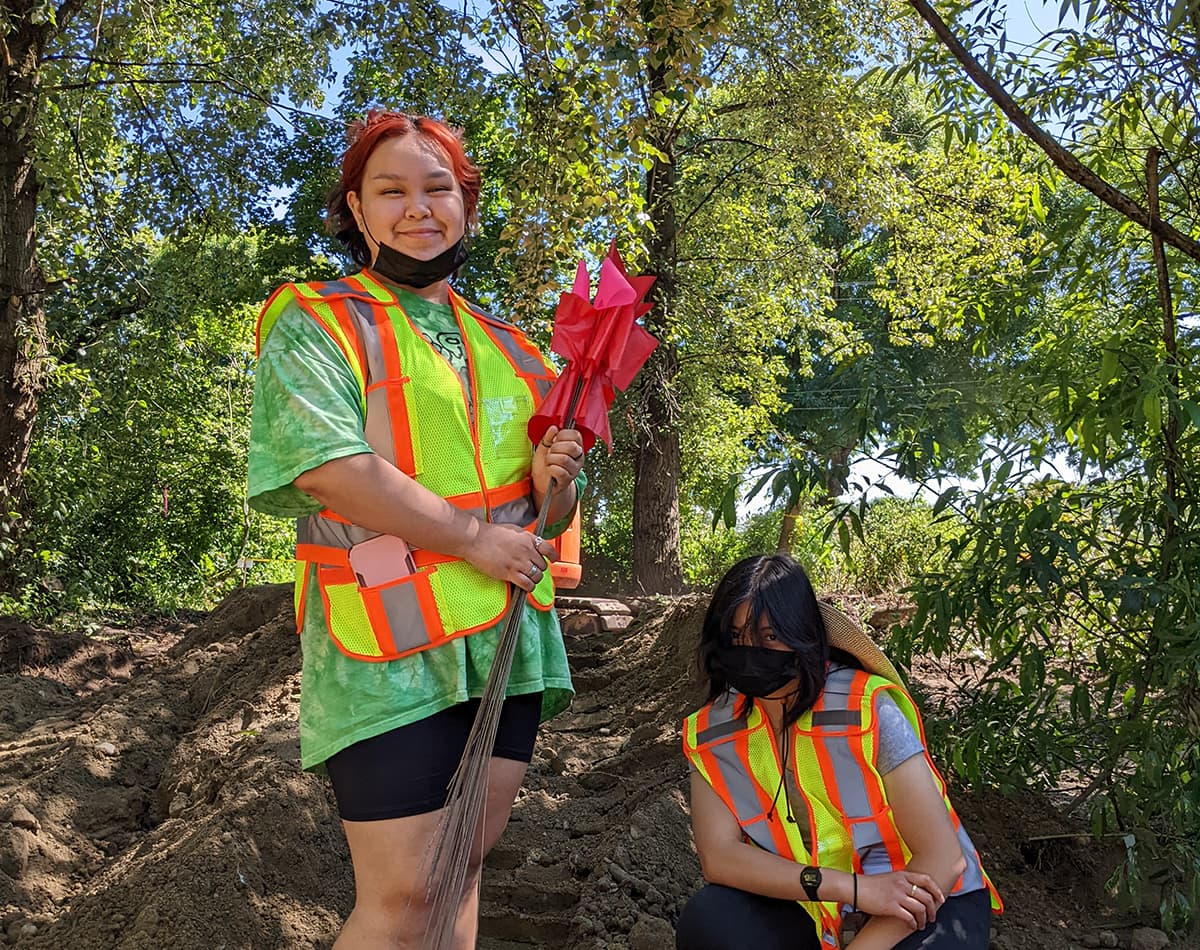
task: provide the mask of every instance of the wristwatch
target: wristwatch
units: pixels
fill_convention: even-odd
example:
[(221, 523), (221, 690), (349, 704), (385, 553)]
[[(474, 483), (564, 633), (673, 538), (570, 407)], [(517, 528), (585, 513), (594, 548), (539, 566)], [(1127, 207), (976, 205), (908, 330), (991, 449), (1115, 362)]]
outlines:
[(819, 868), (814, 866), (804, 866), (800, 873), (800, 881), (808, 899), (815, 902), (819, 900), (818, 895), (818, 890), (822, 881), (822, 874)]

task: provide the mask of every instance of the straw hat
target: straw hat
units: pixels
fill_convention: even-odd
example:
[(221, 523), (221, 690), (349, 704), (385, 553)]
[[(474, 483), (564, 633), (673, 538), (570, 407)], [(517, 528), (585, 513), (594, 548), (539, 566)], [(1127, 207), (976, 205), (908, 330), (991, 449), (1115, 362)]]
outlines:
[(856, 620), (826, 602), (819, 602), (820, 612), (826, 629), (829, 645), (845, 651), (856, 657), (867, 672), (883, 677), (900, 685), (904, 682), (896, 668)]

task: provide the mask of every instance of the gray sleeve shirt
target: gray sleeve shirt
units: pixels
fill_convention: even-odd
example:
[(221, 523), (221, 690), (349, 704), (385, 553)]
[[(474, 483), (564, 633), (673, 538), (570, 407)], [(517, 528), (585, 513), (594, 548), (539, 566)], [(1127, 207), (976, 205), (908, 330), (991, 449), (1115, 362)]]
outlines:
[(922, 741), (909, 721), (889, 695), (884, 691), (878, 697), (876, 704), (878, 746), (876, 754), (876, 766), (880, 775), (890, 772), (910, 758), (923, 752), (924, 748)]

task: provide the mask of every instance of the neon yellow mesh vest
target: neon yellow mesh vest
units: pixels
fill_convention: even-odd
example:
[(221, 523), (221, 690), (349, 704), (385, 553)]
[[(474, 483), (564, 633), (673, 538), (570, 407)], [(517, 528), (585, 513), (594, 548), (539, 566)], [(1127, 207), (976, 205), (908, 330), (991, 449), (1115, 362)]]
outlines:
[[(532, 452), (525, 425), (553, 381), (555, 374), (520, 331), (473, 308), (451, 290), (451, 303), (467, 349), (471, 413), (461, 376), (416, 330), (394, 294), (367, 271), (337, 281), (283, 285), (264, 304), (258, 323), (259, 348), (284, 308), (294, 303), (310, 314), (338, 345), (360, 384), (366, 440), (374, 452), (433, 492), (482, 519), (531, 528), (536, 519), (529, 477)], [(317, 588), (333, 640), (345, 654), (361, 660), (388, 661), (494, 626), (509, 607), (509, 586), (484, 574), (464, 560), (424, 550), (413, 551), (417, 572), (374, 587), (361, 587), (349, 565), (349, 548), (378, 534), (352, 524), (328, 510), (297, 520), (297, 617), (302, 620), (311, 565), (316, 565)], [(548, 570), (528, 598), (535, 608), (550, 609), (554, 598), (553, 580)]]
[[(908, 719), (924, 744), (923, 725), (912, 699), (902, 687), (882, 677), (844, 667), (832, 667), (818, 702), (799, 719), (791, 731), (792, 772), (786, 775), (790, 797), (804, 803), (807, 815), (797, 814), (795, 822), (786, 821), (771, 797), (784, 774), (768, 718), (755, 700), (744, 717), (737, 714), (745, 698), (729, 693), (686, 718), (683, 727), (683, 750), (688, 759), (733, 813), (747, 838), (764, 849), (797, 862), (864, 874), (884, 873), (905, 868), (911, 855), (900, 836), (885, 797), (882, 777), (876, 769), (875, 701), (885, 690)], [(967, 865), (950, 895), (987, 888), (994, 913), (1004, 907), (947, 795), (944, 782), (926, 752), (926, 759), (952, 819)], [(839, 948), (842, 916), (852, 908), (832, 902), (800, 902), (812, 917), (824, 947)]]

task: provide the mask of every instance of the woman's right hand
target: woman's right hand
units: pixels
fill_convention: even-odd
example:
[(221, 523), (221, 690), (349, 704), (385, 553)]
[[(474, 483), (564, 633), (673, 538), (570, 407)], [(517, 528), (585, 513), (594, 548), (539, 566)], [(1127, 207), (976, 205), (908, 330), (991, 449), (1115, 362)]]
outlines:
[(857, 876), (858, 899), (857, 908), (875, 917), (884, 916), (897, 918), (913, 930), (920, 930), (935, 919), (937, 909), (945, 902), (945, 895), (934, 879), (928, 875), (914, 870), (902, 870), (881, 874), (861, 874)]
[(550, 562), (557, 560), (557, 551), (552, 544), (515, 525), (480, 522), (480, 530), (474, 542), (464, 556), (467, 561), (484, 573), (496, 579), (511, 583), (528, 592), (540, 581)]

